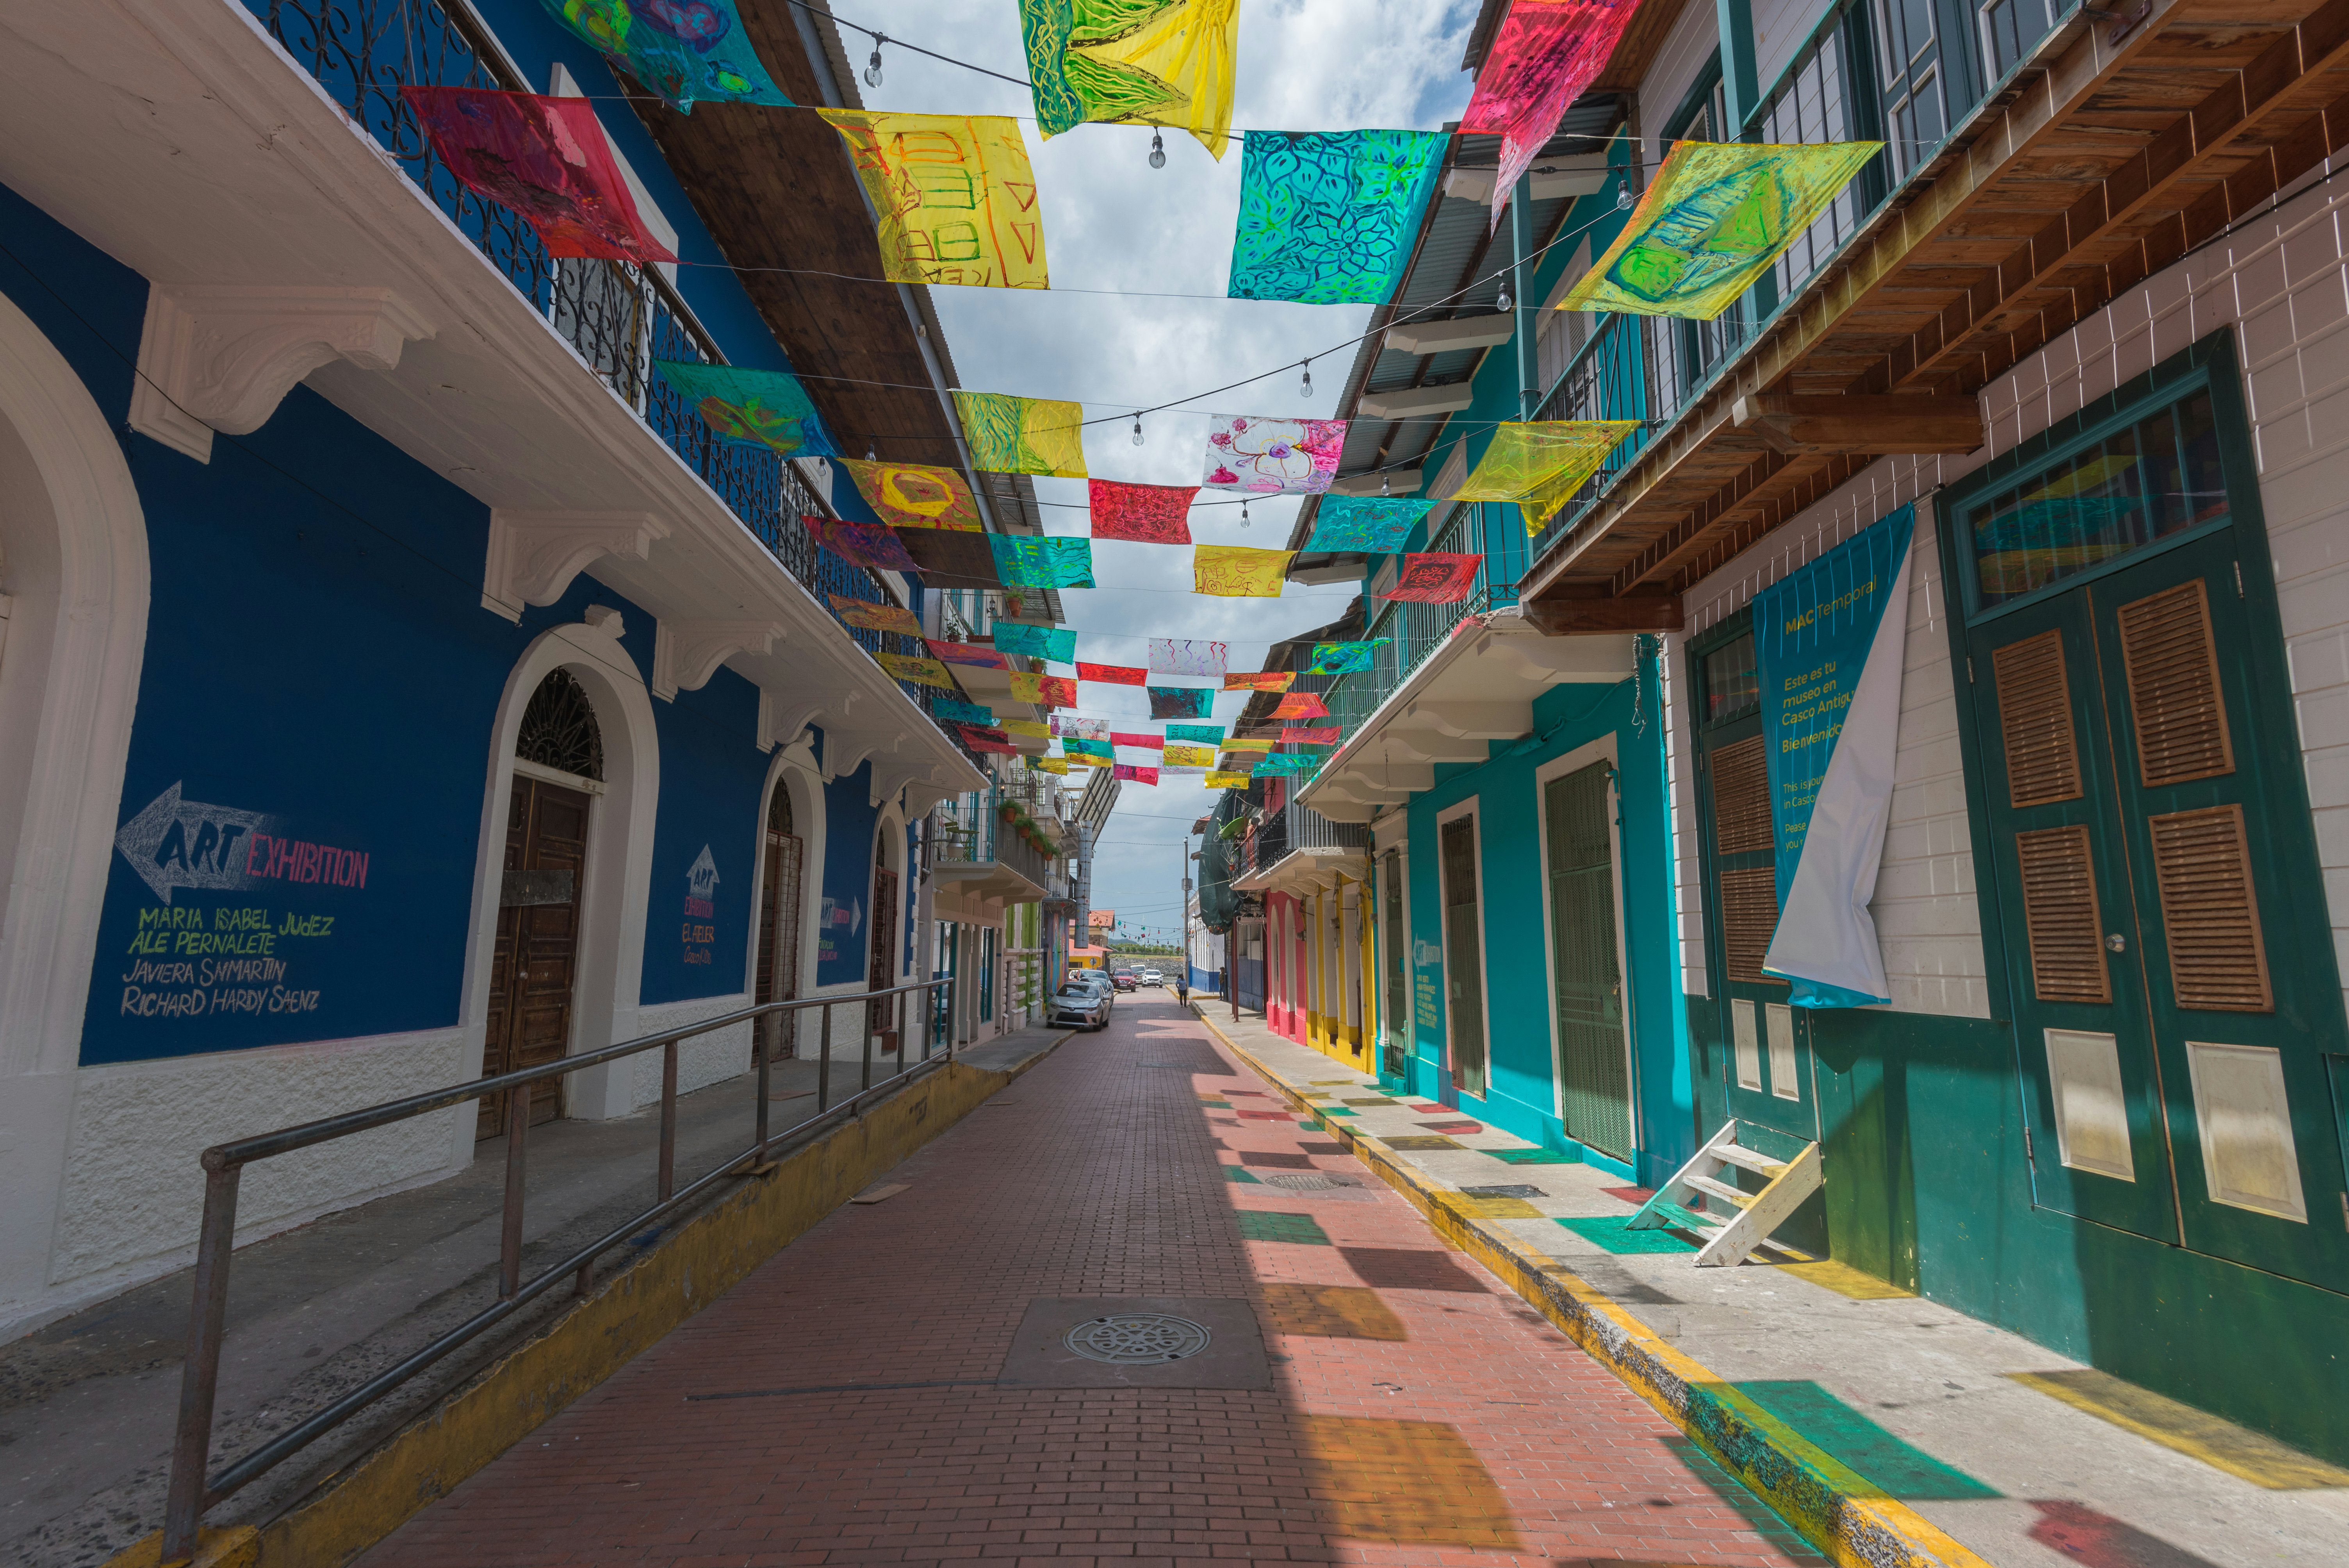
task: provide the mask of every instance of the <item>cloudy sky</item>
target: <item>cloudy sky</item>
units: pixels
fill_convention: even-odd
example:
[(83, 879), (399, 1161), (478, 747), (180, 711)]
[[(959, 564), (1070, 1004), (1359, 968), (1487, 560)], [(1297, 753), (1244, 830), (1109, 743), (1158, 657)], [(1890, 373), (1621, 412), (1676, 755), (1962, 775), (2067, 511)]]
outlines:
[[(1088, 125), (1042, 142), (1025, 88), (885, 45), (883, 85), (859, 88), (871, 108), (1020, 116), (1041, 195), (1051, 291), (939, 288), (932, 291), (963, 386), (971, 389), (1081, 401), (1092, 419), (1182, 397), (1186, 407), (1143, 418), (1144, 446), (1132, 445), (1130, 418), (1086, 430), (1087, 469), (1099, 478), (1164, 484), (1196, 484), (1203, 470), (1207, 413), (1330, 417), (1370, 309), (1225, 299), (1239, 190), (1240, 150), (1236, 139), (1218, 162), (1188, 133), (1166, 132), (1166, 168), (1148, 167), (1149, 128)], [(1476, 0), (1242, 0), (1233, 129), (1438, 129), (1464, 109), (1473, 82), (1458, 68)], [(1191, 594), (1188, 551), (1114, 542), (1095, 545), (1097, 590), (1065, 592), (1066, 623), (1079, 632), (1079, 656), (1091, 662), (1145, 665), (1147, 635), (1229, 640), (1234, 669), (1259, 668), (1268, 643), (1337, 619), (1355, 588), (1289, 586), (1279, 601), (1205, 598)], [(1182, 835), (1216, 798), (1187, 774), (1154, 789), (1127, 783), (1095, 862), (1094, 903), (1135, 925), (1178, 927)], [(1024, 81), (1024, 59), (1016, 0), (832, 0), (836, 16)], [(1246, 528), (1232, 493), (1203, 490), (1190, 522), (1196, 542), (1281, 548), (1296, 518), (1297, 499), (1250, 501)], [(1036, 480), (1049, 533), (1086, 533), (1083, 480)], [(1142, 691), (1087, 683), (1081, 713), (1117, 719), (1147, 717)], [(872, 42), (843, 26), (843, 43), (861, 73)], [(1268, 378), (1209, 398), (1185, 397), (1269, 370)], [(1313, 354), (1313, 397), (1300, 397), (1299, 362)], [(1227, 723), (1247, 694), (1220, 696), (1216, 718)]]

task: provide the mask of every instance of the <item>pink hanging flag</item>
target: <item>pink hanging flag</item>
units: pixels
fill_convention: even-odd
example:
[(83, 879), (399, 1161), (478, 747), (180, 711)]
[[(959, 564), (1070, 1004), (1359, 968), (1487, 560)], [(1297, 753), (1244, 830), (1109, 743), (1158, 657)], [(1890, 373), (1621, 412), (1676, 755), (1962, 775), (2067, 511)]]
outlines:
[(1165, 486), (1128, 483), (1094, 479), (1088, 481), (1092, 539), (1169, 544), (1191, 543), (1186, 517), (1199, 486)]
[(926, 645), (934, 656), (946, 664), (999, 670), (1009, 670), (1007, 655), (988, 645), (932, 640)]
[(1340, 726), (1318, 727), (1288, 725), (1282, 729), (1280, 738), (1284, 744), (1299, 744), (1326, 745), (1337, 743), (1340, 736)]
[(629, 261), (645, 265), (679, 258), (647, 228), (613, 157), (590, 100), (450, 87), (404, 87), (399, 90), (452, 175), (472, 191), (510, 209), (531, 224), (550, 256)]
[(1141, 667), (1092, 664), (1078, 661), (1076, 667), (1079, 680), (1102, 683), (1137, 686), (1145, 686), (1150, 672)]
[(1159, 769), (1119, 763), (1113, 765), (1112, 770), (1114, 779), (1154, 786), (1159, 782)]
[(1112, 731), (1109, 737), (1114, 746), (1124, 746), (1156, 750), (1162, 749), (1164, 743), (1163, 736), (1157, 734)]
[(1473, 590), (1476, 574), (1485, 558), (1475, 553), (1431, 552), (1408, 554), (1394, 585), (1378, 596), (1390, 601), (1449, 603), (1464, 601)]
[(966, 745), (976, 752), (1017, 755), (1019, 749), (1009, 742), (1006, 732), (1001, 729), (960, 724), (957, 727)]
[(1271, 717), (1284, 719), (1325, 717), (1329, 711), (1321, 697), (1315, 694), (1292, 691), (1283, 696), (1272, 711)]
[(1503, 140), (1491, 201), (1489, 227), (1495, 227), (1520, 176), (1535, 162), (1569, 107), (1603, 71), (1637, 6), (1637, 0), (1515, 0), (1479, 69), (1475, 89), (1459, 128), (1464, 132), (1500, 133)]
[(850, 562), (877, 571), (916, 572), (916, 562), (891, 530), (880, 525), (860, 523), (806, 513), (802, 520), (820, 544)]

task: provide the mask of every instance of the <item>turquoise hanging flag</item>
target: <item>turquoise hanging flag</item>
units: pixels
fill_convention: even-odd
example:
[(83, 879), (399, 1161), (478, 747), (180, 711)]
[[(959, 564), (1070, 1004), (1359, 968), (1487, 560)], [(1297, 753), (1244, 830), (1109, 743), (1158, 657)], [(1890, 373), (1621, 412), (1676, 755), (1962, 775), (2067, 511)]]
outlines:
[(1449, 139), (1444, 132), (1371, 129), (1324, 133), (1251, 131), (1246, 135), (1241, 196), (1227, 292), (1230, 297), (1323, 304), (1378, 304), (1387, 301), (1410, 253)]
[(660, 377), (689, 404), (719, 438), (732, 444), (766, 448), (784, 457), (839, 456), (839, 449), (798, 378), (792, 374), (698, 363), (657, 360), (654, 366)]
[(790, 107), (793, 102), (778, 88), (762, 65), (741, 22), (735, 0), (543, 0), (546, 9), (579, 36), (602, 52), (614, 66), (654, 91), (671, 108), (688, 113), (696, 101), (735, 102)]
[(993, 645), (998, 651), (1069, 665), (1075, 663), (1076, 633), (1071, 628), (1037, 626), (1024, 624), (999, 621), (992, 627)]
[(1304, 548), (1307, 552), (1361, 552), (1385, 554), (1401, 552), (1411, 531), (1436, 503), (1428, 500), (1354, 497), (1324, 494), (1318, 505), (1314, 532)]
[(987, 537), (1000, 577), (1006, 586), (1044, 588), (1093, 588), (1091, 539), (1081, 537), (1009, 536), (992, 533)]
[(1880, 1005), (1890, 1000), (1879, 942), (1867, 906), (1873, 898), (1889, 819), (1898, 738), (1914, 510), (1910, 504), (1755, 594), (1753, 612), (1766, 769), (1771, 795), (1780, 917), (1762, 966), (1764, 973), (1789, 982), (1795, 1006), (1823, 1008)]

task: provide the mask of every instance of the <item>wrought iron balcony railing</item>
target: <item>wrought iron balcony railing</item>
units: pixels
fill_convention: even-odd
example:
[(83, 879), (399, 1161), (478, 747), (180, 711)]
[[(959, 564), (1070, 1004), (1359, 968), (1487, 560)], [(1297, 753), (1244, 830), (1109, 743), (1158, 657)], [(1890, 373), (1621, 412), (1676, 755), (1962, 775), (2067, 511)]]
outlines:
[(951, 877), (957, 869), (980, 870), (993, 865), (1006, 868), (1046, 892), (1052, 891), (1054, 868), (1063, 857), (1039, 845), (1055, 842), (1049, 821), (1039, 818), (1040, 808), (1000, 783), (985, 790), (968, 792), (934, 807), (928, 833), (933, 872)]
[[(725, 355), (666, 276), (626, 263), (551, 257), (527, 222), (462, 186), (439, 157), (398, 91), (404, 86), (451, 86), (522, 92), (531, 88), (466, 0), (244, 0), (277, 42), (398, 165), (619, 397), (720, 497), (786, 570), (830, 610), (830, 596), (891, 603), (895, 598), (878, 575), (819, 548), (799, 518), (829, 511), (791, 463), (776, 454), (719, 439), (683, 397), (652, 369), (658, 359), (724, 363)], [(843, 631), (868, 652), (924, 653), (919, 638), (856, 628), (842, 623)], [(928, 714), (942, 693), (912, 683), (898, 683), (908, 698)]]

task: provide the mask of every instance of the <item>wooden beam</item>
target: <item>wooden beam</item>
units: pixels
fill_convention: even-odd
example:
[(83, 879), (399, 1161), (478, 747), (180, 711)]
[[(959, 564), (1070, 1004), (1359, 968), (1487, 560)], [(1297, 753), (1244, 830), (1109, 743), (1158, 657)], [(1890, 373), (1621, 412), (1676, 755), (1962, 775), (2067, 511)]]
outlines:
[(1557, 597), (1520, 603), (1526, 619), (1546, 636), (1679, 631), (1683, 625), (1681, 600), (1674, 594), (1651, 594), (1625, 598), (1599, 597)]
[(1776, 450), (1790, 453), (1970, 453), (1983, 445), (1987, 438), (1977, 398), (1971, 397), (1832, 395), (1826, 396), (1762, 393), (1738, 398), (1733, 406), (1733, 423), (1754, 429)]

